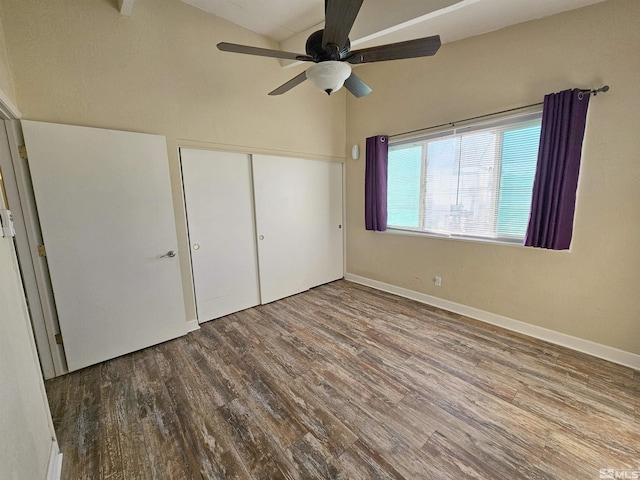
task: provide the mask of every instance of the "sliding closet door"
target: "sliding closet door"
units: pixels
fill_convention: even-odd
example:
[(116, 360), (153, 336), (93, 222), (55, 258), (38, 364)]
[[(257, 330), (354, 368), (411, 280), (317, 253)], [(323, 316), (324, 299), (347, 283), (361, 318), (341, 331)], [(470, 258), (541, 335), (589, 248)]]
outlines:
[(313, 180), (308, 187), (307, 195), (313, 200), (309, 202), (314, 208), (309, 232), (311, 249), (307, 261), (309, 287), (313, 287), (339, 279), (344, 277), (343, 238), (343, 199), (342, 164), (332, 162), (316, 161), (305, 161), (309, 164), (305, 167)]
[(258, 242), (260, 285), (262, 304), (304, 291), (314, 286), (343, 277), (342, 210), (342, 165), (333, 163), (284, 157), (253, 155), (254, 189)]
[(180, 149), (182, 169), (198, 319), (200, 323), (260, 304), (251, 180), (250, 155), (206, 150)]

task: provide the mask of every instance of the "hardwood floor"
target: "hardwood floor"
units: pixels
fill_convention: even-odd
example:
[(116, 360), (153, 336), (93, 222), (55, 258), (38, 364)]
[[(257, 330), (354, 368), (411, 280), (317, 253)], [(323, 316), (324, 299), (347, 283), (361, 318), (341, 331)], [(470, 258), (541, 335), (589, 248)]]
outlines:
[(49, 400), (62, 453), (64, 479), (368, 479), (430, 479), (599, 478), (599, 468), (640, 469), (640, 372), (404, 299), (340, 280), (299, 295), (203, 324), (200, 332), (46, 382)]

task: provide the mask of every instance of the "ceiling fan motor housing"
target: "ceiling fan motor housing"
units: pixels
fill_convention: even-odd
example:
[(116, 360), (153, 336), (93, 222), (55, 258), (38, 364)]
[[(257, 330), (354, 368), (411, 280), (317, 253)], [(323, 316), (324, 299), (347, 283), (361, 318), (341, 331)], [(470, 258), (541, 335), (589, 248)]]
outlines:
[(327, 45), (326, 49), (322, 46), (322, 42), (324, 30), (318, 30), (308, 37), (305, 48), (307, 55), (311, 56), (316, 63), (330, 60), (339, 61), (344, 59), (350, 53), (350, 42), (348, 38), (343, 47), (331, 45)]

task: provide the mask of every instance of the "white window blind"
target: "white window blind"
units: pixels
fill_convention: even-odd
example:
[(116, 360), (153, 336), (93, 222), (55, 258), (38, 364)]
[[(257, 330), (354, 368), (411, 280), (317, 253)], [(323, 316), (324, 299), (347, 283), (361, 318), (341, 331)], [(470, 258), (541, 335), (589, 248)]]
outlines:
[(388, 179), (388, 228), (418, 231), (450, 236), (471, 237), (521, 243), (525, 235), (531, 204), (531, 195), (536, 166), (541, 124), (541, 111), (531, 114), (515, 116), (495, 121), (469, 125), (391, 144), (389, 150)]

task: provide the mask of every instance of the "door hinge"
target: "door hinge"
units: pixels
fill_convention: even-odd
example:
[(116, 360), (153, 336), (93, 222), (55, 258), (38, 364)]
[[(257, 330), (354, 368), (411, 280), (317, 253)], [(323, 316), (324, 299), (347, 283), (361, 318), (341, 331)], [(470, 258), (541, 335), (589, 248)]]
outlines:
[(37, 249), (39, 257), (47, 257), (45, 245), (38, 245)]
[(56, 344), (61, 345), (63, 344), (63, 339), (62, 334), (58, 333), (59, 334), (55, 334), (55, 340)]
[(25, 145), (20, 145), (22, 146), (18, 146), (18, 150), (20, 158), (24, 160), (27, 160), (27, 150)]

